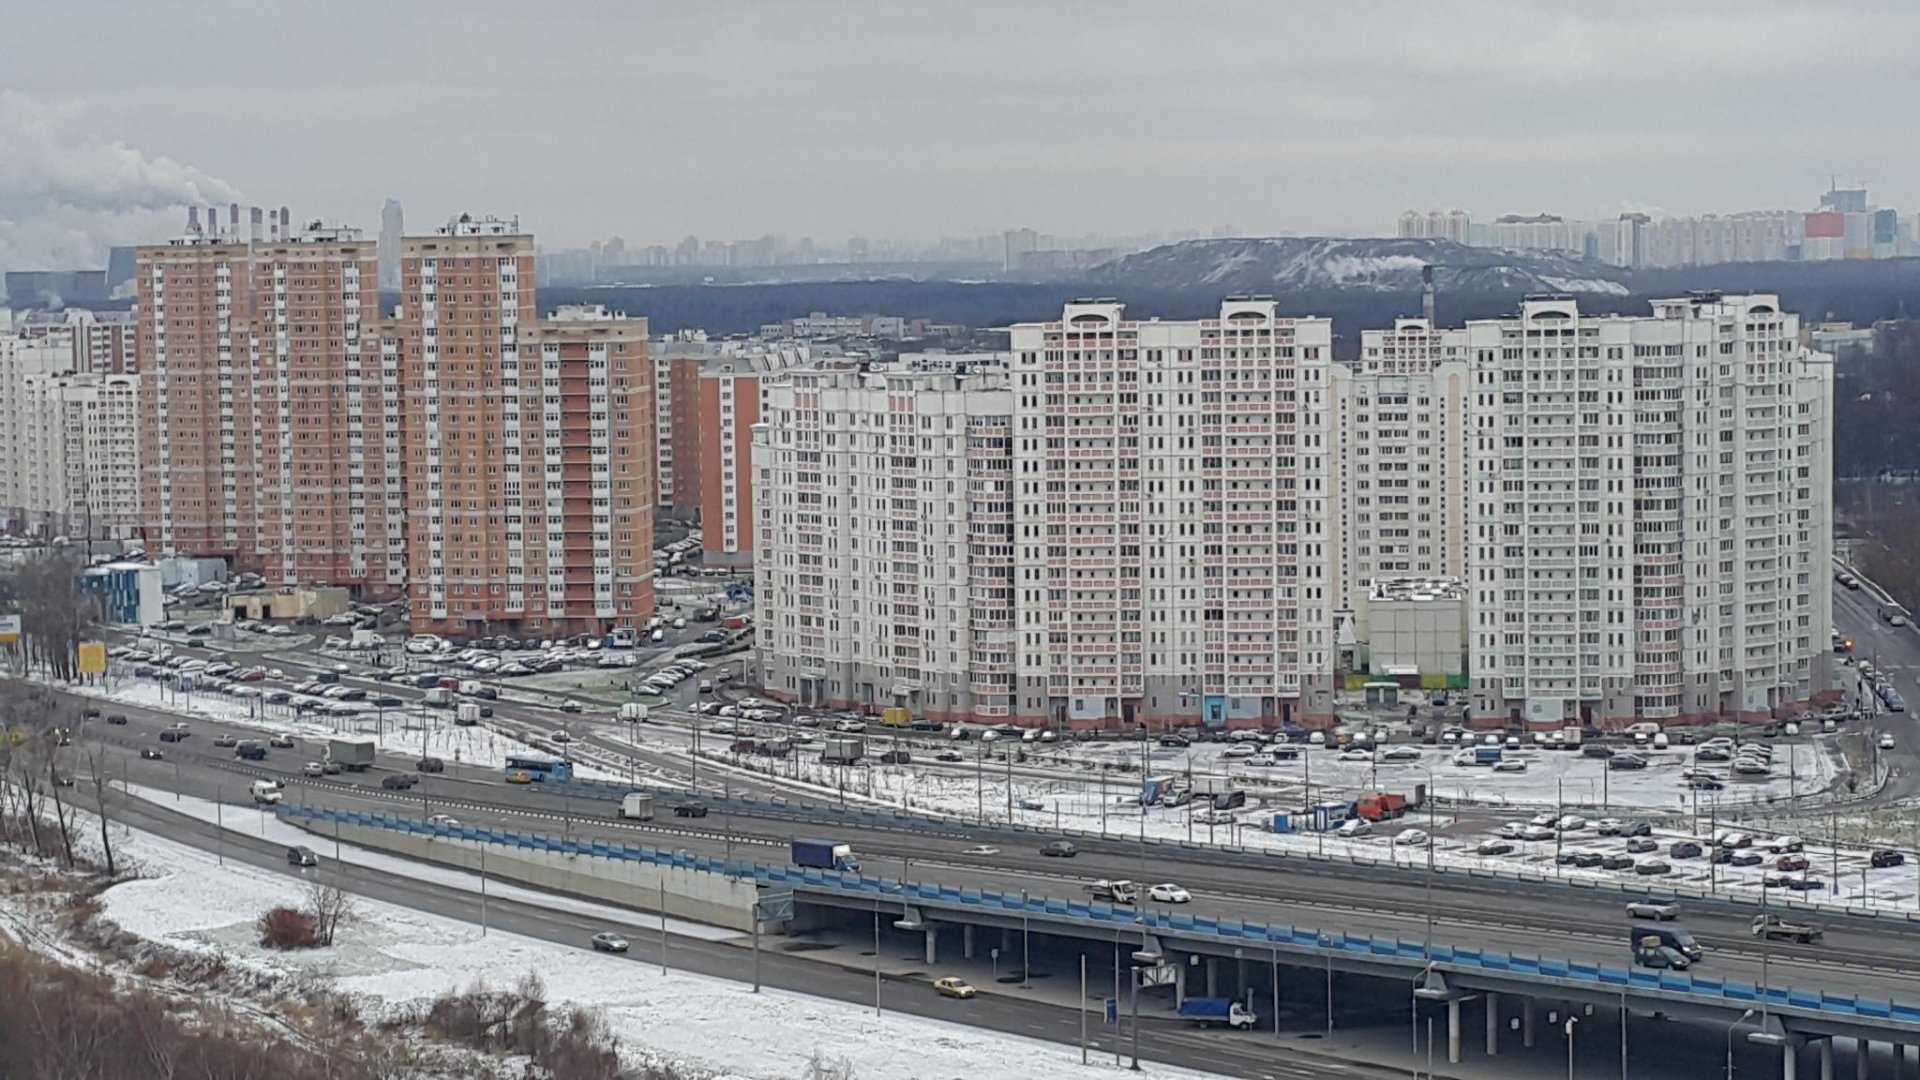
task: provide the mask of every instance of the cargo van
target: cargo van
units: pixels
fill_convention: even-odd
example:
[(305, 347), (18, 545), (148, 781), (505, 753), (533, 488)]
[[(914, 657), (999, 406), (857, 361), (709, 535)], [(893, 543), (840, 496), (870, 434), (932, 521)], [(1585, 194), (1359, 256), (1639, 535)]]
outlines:
[(279, 804), (282, 800), (282, 794), (279, 784), (270, 780), (255, 780), (251, 786), (251, 795), (254, 802), (258, 804), (269, 805)]

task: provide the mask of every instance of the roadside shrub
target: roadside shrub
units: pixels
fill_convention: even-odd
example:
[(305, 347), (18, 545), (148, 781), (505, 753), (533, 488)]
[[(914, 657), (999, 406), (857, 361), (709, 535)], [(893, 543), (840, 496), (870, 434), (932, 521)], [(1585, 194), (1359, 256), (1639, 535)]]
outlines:
[(314, 948), (320, 944), (317, 922), (311, 915), (292, 908), (281, 906), (270, 909), (259, 918), (260, 944), (267, 947), (284, 950)]

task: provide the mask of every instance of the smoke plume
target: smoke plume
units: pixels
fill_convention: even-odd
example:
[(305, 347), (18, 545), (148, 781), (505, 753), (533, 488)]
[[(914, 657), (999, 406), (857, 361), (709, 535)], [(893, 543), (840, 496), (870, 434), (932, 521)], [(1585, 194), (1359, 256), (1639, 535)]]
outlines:
[(78, 268), (103, 266), (108, 245), (152, 241), (179, 231), (179, 207), (235, 201), (240, 197), (233, 185), (169, 157), (151, 155), (121, 142), (104, 140), (89, 130), (84, 106), (75, 102), (49, 102), (13, 91), (0, 91), (0, 212), (0, 269)]

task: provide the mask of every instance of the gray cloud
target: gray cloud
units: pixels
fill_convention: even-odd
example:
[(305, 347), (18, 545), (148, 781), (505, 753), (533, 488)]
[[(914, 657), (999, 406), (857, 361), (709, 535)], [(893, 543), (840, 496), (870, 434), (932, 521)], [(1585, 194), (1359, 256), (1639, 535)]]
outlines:
[(1447, 4), (984, 0), (892, 3), (586, 0), (546, 9), (506, 0), (469, 0), (451, 20), (444, 5), (343, 0), (327, 5), (261, 5), (240, 0), (69, 0), (12, 14), (0, 58), (8, 83), (40, 100), (81, 99), (103, 147), (125, 141), (232, 179), (263, 202), (373, 226), (382, 197), (400, 196), (416, 228), (463, 209), (517, 213), (546, 240), (570, 244), (617, 232), (634, 242), (783, 233), (926, 237), (1027, 225), (1063, 234), (1234, 224), (1253, 231), (1385, 231), (1404, 207), (1460, 206), (1479, 216), (1540, 209), (1586, 215), (1642, 204), (1686, 213), (1810, 205), (1830, 170), (1868, 182), (1880, 204), (1920, 209), (1920, 142), (1906, 138), (1920, 77), (1907, 52), (1920, 34), (1920, 4), (1882, 0), (1826, 5), (1756, 0), (1725, 10), (1639, 0), (1580, 6), (1530, 0), (1452, 0)]

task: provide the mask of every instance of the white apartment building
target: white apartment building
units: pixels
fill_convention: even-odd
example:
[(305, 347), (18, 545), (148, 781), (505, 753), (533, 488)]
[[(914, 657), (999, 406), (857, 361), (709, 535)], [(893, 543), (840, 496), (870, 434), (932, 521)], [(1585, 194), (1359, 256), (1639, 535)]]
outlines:
[(1200, 715), (1210, 724), (1286, 724), (1331, 715), (1337, 545), (1332, 484), (1337, 434), (1332, 375), (1332, 327), (1326, 318), (1285, 318), (1269, 298), (1228, 298), (1215, 319), (1191, 321), (1128, 320), (1121, 304), (1109, 301), (1070, 302), (1057, 322), (1018, 324), (1010, 331), (1015, 399), (1015, 562), (1020, 639), (1018, 716), (1027, 722), (1163, 721)]
[(9, 527), (43, 534), (124, 538), (134, 535), (139, 525), (138, 478), (137, 378), (126, 374), (74, 374), (69, 342), (40, 339), (19, 340), (0, 336), (0, 511)]
[(1359, 359), (1331, 368), (1338, 440), (1333, 462), (1338, 524), (1336, 595), (1351, 619), (1352, 636), (1360, 642), (1369, 641), (1368, 602), (1377, 582), (1411, 578), (1461, 578), (1465, 574), (1467, 407), (1470, 379), (1466, 331), (1436, 329), (1422, 318), (1401, 318), (1391, 330), (1362, 330)]
[(1473, 715), (1513, 717), (1544, 726), (1739, 714), (1751, 716), (1809, 700), (1829, 685), (1831, 501), (1831, 369), (1827, 358), (1798, 346), (1798, 317), (1780, 312), (1777, 297), (1706, 294), (1656, 302), (1651, 317), (1583, 316), (1571, 298), (1529, 298), (1517, 316), (1466, 325), (1474, 377), (1468, 418), (1470, 654)]
[[(1130, 321), (1117, 301), (1071, 302), (1058, 321), (1015, 325), (1004, 374), (797, 372), (769, 384), (754, 451), (759, 508), (758, 605), (763, 686), (796, 700), (913, 706), (924, 715), (1040, 724), (1161, 723), (1204, 716), (1210, 723), (1281, 724), (1331, 716), (1337, 557), (1332, 483), (1337, 432), (1328, 320), (1284, 318), (1272, 299), (1231, 298), (1214, 320)], [(866, 459), (864, 473), (845, 449), (849, 438)], [(783, 577), (813, 577), (812, 593)]]
[(906, 705), (933, 719), (1011, 720), (1014, 716), (1015, 642), (1011, 431), (1012, 394), (1003, 371), (970, 377), (900, 371), (863, 373), (850, 367), (802, 369), (767, 385), (751, 451), (758, 489), (755, 574), (760, 685), (804, 704), (864, 707)]

